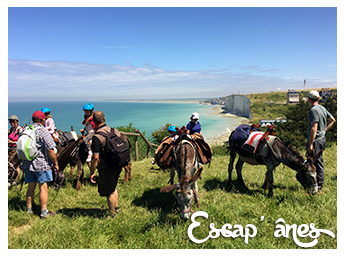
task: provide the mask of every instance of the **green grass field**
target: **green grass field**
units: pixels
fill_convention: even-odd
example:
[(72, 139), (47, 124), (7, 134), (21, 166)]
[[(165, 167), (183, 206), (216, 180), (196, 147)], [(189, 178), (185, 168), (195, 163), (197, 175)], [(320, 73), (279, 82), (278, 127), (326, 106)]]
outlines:
[[(274, 173), (274, 197), (268, 199), (267, 192), (261, 188), (265, 174), (265, 167), (245, 165), (242, 174), (248, 188), (238, 187), (235, 173), (233, 173), (234, 186), (231, 190), (227, 185), (227, 168), (229, 156), (215, 155), (210, 166), (206, 165), (198, 184), (201, 205), (201, 209), (193, 208), (194, 212), (201, 210), (209, 213), (209, 219), (198, 217), (201, 226), (194, 229), (193, 235), (198, 239), (203, 239), (208, 236), (210, 222), (219, 230), (225, 223), (241, 225), (244, 229), (247, 224), (253, 224), (257, 229), (257, 235), (249, 239), (247, 244), (242, 236), (234, 238), (221, 236), (199, 244), (190, 241), (187, 232), (191, 220), (181, 221), (173, 193), (163, 194), (159, 192), (160, 188), (167, 185), (170, 173), (161, 171), (156, 167), (152, 168), (151, 159), (133, 162), (133, 179), (130, 183), (122, 184), (125, 172), (122, 172), (118, 187), (120, 212), (115, 219), (103, 218), (107, 213), (106, 199), (98, 196), (97, 187), (89, 183), (89, 169), (85, 167), (86, 173), (82, 190), (75, 192), (74, 182), (67, 181), (56, 196), (56, 191), (49, 190), (48, 210), (58, 211), (58, 215), (43, 220), (39, 219), (40, 209), (37, 189), (35, 196), (34, 214), (26, 214), (25, 196), (27, 184), (20, 193), (14, 188), (8, 190), (8, 249), (15, 249), (89, 249), (147, 249), (167, 248), (172, 249), (240, 249), (278, 249), (301, 248), (294, 243), (292, 231), (288, 237), (274, 237), (276, 226), (275, 222), (282, 217), (288, 225), (315, 224), (315, 228), (329, 230), (336, 234), (336, 239), (321, 233), (317, 243), (313, 248), (337, 248), (337, 145), (327, 149), (324, 154), (325, 168), (325, 184), (322, 195), (308, 196), (296, 179), (294, 171), (282, 165), (278, 166)], [(314, 240), (308, 237), (297, 237), (301, 242), (308, 243)], [(69, 170), (68, 166), (65, 170), (66, 177)]]

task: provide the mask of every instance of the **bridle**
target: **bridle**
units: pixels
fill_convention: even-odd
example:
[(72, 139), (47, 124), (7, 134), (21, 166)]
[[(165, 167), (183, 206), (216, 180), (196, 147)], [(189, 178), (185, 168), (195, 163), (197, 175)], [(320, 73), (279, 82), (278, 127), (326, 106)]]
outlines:
[[(191, 202), (190, 207), (184, 210), (180, 208), (180, 211), (183, 213), (187, 213), (191, 211), (193, 213), (195, 212), (190, 208), (192, 208), (193, 198), (194, 196), (191, 197)], [(193, 187), (192, 189), (193, 193), (198, 197), (196, 198), (200, 198), (199, 194), (197, 192)]]
[[(300, 179), (298, 180), (302, 183), (300, 184), (305, 184), (303, 185), (309, 188), (318, 186), (318, 183), (310, 184), (311, 185), (306, 184), (302, 178), (301, 171), (302, 173), (302, 166), (301, 169), (298, 171), (296, 175), (297, 179)], [(307, 160), (305, 160), (302, 165), (303, 167), (306, 164)]]

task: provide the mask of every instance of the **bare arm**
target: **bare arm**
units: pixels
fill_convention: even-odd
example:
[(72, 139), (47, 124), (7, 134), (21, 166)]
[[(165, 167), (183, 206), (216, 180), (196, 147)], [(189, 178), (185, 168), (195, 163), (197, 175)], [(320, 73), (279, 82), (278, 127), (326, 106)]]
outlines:
[(95, 171), (98, 165), (99, 157), (99, 153), (93, 153), (91, 161), (90, 173), (91, 177), (90, 178), (92, 183), (96, 183), (95, 176)]
[(332, 115), (329, 119), (328, 117), (327, 128), (326, 126), (325, 131), (326, 133), (328, 129), (329, 130), (333, 125), (336, 120), (335, 119)]
[(307, 149), (309, 153), (314, 153), (313, 142), (314, 144), (314, 139), (315, 139), (318, 126), (318, 123), (313, 121), (311, 123), (311, 128), (310, 132), (308, 145), (308, 149)]
[(51, 149), (47, 151), (48, 155), (48, 157), (52, 160), (53, 164), (53, 169), (54, 167), (57, 172), (59, 169), (58, 163), (56, 155), (54, 151), (54, 149)]

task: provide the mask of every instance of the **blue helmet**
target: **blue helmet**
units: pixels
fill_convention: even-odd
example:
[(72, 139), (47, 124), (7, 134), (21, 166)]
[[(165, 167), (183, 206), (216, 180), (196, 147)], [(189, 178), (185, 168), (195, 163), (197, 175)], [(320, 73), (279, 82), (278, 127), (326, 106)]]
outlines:
[(169, 126), (168, 129), (169, 132), (176, 132), (176, 126)]
[(49, 108), (45, 107), (46, 108), (41, 108), (40, 111), (44, 113), (44, 114), (51, 111)]
[(93, 110), (94, 108), (93, 104), (89, 103), (88, 103), (83, 106), (83, 110)]

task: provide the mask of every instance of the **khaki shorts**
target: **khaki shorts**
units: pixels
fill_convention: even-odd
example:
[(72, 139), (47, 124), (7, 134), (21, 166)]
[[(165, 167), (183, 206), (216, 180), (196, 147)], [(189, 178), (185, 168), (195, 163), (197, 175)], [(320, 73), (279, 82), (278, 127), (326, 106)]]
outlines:
[(100, 196), (108, 197), (109, 196), (115, 191), (122, 168), (120, 169), (112, 170), (114, 169), (105, 168), (103, 169), (98, 170), (99, 174), (98, 181), (98, 192)]

